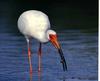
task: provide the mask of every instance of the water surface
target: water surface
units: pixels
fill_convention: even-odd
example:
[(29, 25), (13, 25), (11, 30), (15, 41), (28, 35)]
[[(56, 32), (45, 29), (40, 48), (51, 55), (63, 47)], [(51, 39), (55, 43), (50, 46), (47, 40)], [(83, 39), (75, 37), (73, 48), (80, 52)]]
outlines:
[[(61, 65), (59, 56), (57, 50), (53, 47), (51, 43), (43, 44), (42, 50), (42, 66), (41, 81), (64, 81), (63, 79), (64, 77), (65, 81), (97, 81), (97, 74), (98, 70), (97, 66), (98, 57), (97, 44), (98, 39), (97, 38), (97, 33), (95, 32), (89, 32), (91, 33), (84, 32), (87, 30), (81, 31), (83, 30), (65, 30), (63, 31), (58, 31), (58, 33), (59, 41), (62, 47), (68, 66), (68, 70), (67, 72), (63, 72), (62, 65)], [(27, 50), (26, 41), (23, 35), (15, 34), (16, 33), (1, 32), (0, 35), (0, 81), (29, 81), (29, 67), (27, 54)], [(38, 65), (38, 54), (37, 54), (39, 43), (35, 40), (33, 39), (31, 42), (32, 59), (33, 71), (33, 81), (39, 81), (38, 72), (37, 73)]]

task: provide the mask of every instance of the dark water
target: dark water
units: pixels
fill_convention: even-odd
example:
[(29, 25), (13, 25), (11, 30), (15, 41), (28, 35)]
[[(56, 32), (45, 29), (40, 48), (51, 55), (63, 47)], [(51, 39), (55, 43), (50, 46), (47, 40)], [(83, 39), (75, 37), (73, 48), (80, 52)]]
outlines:
[[(98, 70), (97, 65), (98, 58), (97, 43), (98, 39), (97, 38), (97, 33), (93, 32), (87, 33), (86, 30), (82, 31), (83, 30), (65, 30), (63, 31), (58, 31), (59, 41), (61, 44), (68, 66), (68, 71), (64, 73), (62, 67), (62, 66), (60, 63), (60, 59), (56, 49), (49, 43), (43, 45), (42, 50), (43, 48), (42, 55), (42, 66), (41, 81), (97, 81), (97, 74)], [(18, 35), (14, 33), (2, 33), (4, 32), (0, 33), (0, 81), (29, 81), (29, 67), (27, 53), (27, 48), (25, 39), (22, 35)], [(31, 48), (32, 52), (32, 56), (33, 74), (33, 81), (39, 81), (38, 72), (37, 73), (38, 65), (38, 57), (37, 53), (39, 44), (36, 40), (32, 40)], [(62, 79), (64, 78), (65, 80)]]

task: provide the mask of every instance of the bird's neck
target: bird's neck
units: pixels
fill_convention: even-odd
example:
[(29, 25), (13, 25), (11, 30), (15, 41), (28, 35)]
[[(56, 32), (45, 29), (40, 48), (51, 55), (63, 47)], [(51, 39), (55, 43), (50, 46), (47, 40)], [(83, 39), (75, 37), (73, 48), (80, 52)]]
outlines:
[(49, 40), (46, 32), (40, 32), (42, 33), (37, 33), (39, 34), (35, 37), (39, 42), (44, 43), (48, 42)]

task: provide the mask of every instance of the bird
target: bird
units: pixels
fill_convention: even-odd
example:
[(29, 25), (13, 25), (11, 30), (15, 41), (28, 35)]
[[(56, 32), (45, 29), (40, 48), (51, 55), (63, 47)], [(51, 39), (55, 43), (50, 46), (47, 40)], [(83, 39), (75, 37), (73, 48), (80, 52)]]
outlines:
[(51, 27), (50, 24), (49, 17), (44, 13), (42, 11), (36, 10), (29, 10), (24, 12), (19, 16), (18, 21), (18, 23), (17, 21), (19, 31), (25, 36), (27, 42), (28, 56), (29, 63), (30, 75), (30, 79), (32, 79), (32, 72), (33, 74), (32, 69), (32, 64), (31, 55), (32, 57), (31, 53), (30, 42), (30, 38), (36, 39), (39, 43), (38, 56), (39, 60), (38, 65), (38, 70), (40, 73), (41, 69), (41, 59), (42, 51), (41, 47), (42, 49), (42, 44), (45, 44), (47, 42), (51, 42), (53, 45), (58, 51), (59, 55), (61, 59), (62, 66), (64, 71), (67, 71), (67, 66), (65, 58), (60, 44), (58, 41), (58, 37), (56, 32), (53, 30), (49, 28)]

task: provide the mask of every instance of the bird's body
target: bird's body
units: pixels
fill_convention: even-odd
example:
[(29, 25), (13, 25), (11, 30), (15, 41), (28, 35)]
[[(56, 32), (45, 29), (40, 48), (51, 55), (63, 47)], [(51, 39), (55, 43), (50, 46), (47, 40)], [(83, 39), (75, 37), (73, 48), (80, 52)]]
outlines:
[(58, 51), (61, 59), (61, 62), (63, 66), (63, 70), (66, 71), (67, 69), (67, 65), (62, 51), (59, 43), (57, 39), (57, 36), (55, 31), (50, 29), (50, 24), (49, 19), (47, 15), (40, 11), (34, 10), (30, 10), (28, 11), (24, 11), (26, 12), (22, 13), (18, 20), (18, 28), (20, 32), (24, 35), (27, 41), (28, 51), (28, 55), (30, 67), (30, 81), (32, 80), (32, 69), (31, 54), (30, 48), (29, 41), (30, 43), (29, 37), (31, 37), (38, 40), (40, 43), (39, 49), (38, 52), (39, 59), (38, 68), (39, 73), (41, 70), (41, 46), (42, 48), (41, 44), (49, 41), (55, 46), (55, 49), (56, 47)]
[(46, 15), (40, 11), (32, 10), (30, 10), (25, 12), (19, 17), (18, 22), (18, 27), (19, 29), (22, 33), (23, 34), (26, 36), (30, 36), (35, 38), (36, 39), (41, 42), (47, 42), (48, 40), (47, 36), (46, 35), (48, 34), (45, 34), (50, 27), (50, 23), (47, 15)]

